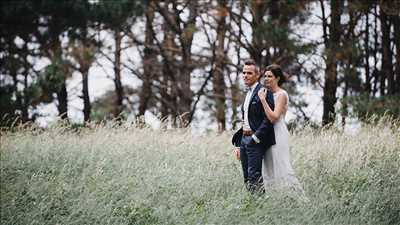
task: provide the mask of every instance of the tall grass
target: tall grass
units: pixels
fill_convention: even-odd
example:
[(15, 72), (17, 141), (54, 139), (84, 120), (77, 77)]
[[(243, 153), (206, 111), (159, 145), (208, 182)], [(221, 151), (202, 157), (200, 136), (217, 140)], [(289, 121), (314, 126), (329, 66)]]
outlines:
[(389, 122), (381, 122), (374, 126), (366, 125), (361, 128), (358, 134), (350, 136), (332, 129), (318, 131), (306, 128), (293, 134), (291, 138), (292, 162), (298, 177), (304, 187), (308, 201), (294, 193), (282, 190), (268, 190), (263, 196), (251, 196), (243, 186), (240, 163), (234, 159), (230, 142), (230, 133), (219, 135), (194, 136), (184, 130), (155, 131), (150, 129), (138, 129), (130, 126), (116, 128), (105, 126), (73, 132), (64, 126), (57, 126), (45, 131), (25, 130), (3, 133), (1, 138), (0, 163), (1, 224), (231, 224), (398, 224), (400, 220), (400, 132), (399, 126)]

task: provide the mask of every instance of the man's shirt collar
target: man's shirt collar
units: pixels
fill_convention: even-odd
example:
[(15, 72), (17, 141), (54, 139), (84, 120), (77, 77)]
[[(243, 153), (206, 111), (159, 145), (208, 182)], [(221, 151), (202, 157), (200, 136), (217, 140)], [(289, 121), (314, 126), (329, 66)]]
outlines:
[(258, 82), (256, 82), (251, 86), (247, 88), (250, 88), (249, 92), (250, 90), (252, 93), (258, 84)]

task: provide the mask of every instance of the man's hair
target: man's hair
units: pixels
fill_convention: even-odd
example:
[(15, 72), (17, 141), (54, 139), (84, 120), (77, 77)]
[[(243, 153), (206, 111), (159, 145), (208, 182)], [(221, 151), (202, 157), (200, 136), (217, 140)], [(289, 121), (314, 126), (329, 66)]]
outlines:
[(244, 65), (249, 66), (254, 66), (256, 74), (257, 73), (259, 73), (258, 67), (257, 66), (255, 62), (256, 61), (250, 60), (246, 60), (244, 63)]
[(256, 63), (252, 60), (246, 60), (244, 64), (245, 65), (252, 65), (256, 66)]
[(280, 66), (276, 64), (272, 64), (268, 66), (267, 66), (263, 73), (264, 75), (266, 71), (271, 71), (273, 75), (277, 78), (279, 78), (278, 84), (279, 86), (283, 84), (286, 80), (287, 79), (282, 71)]

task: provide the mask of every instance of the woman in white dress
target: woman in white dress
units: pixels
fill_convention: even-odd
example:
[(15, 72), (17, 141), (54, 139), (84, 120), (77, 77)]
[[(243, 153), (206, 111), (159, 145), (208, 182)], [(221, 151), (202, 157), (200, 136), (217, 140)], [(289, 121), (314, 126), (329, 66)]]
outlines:
[(273, 92), (275, 107), (273, 111), (266, 102), (266, 89), (264, 88), (258, 92), (259, 97), (263, 105), (264, 111), (268, 118), (274, 125), (276, 144), (266, 151), (263, 162), (263, 181), (266, 189), (273, 187), (288, 187), (302, 193), (304, 192), (298, 180), (295, 175), (294, 171), (290, 162), (289, 141), (289, 133), (285, 121), (285, 116), (288, 109), (288, 102), (289, 100), (287, 92), (279, 86), (284, 82), (285, 77), (279, 65), (272, 64), (266, 68), (261, 81), (265, 86)]

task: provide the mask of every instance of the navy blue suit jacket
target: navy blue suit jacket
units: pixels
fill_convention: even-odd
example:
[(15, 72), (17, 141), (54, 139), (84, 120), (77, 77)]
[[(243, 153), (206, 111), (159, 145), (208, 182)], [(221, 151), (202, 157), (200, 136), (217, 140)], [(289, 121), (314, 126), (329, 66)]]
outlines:
[[(260, 144), (267, 148), (275, 144), (275, 135), (273, 125), (267, 117), (265, 113), (261, 102), (258, 96), (258, 92), (262, 86), (258, 83), (253, 92), (252, 95), (248, 110), (248, 118), (249, 124), (251, 129), (260, 141)], [(234, 135), (232, 139), (232, 144), (240, 148), (240, 144), (242, 136), (242, 127)], [(268, 90), (267, 93), (266, 99), (268, 103), (272, 110), (274, 110), (274, 101), (272, 92)], [(242, 104), (242, 119), (244, 119), (244, 110)]]

